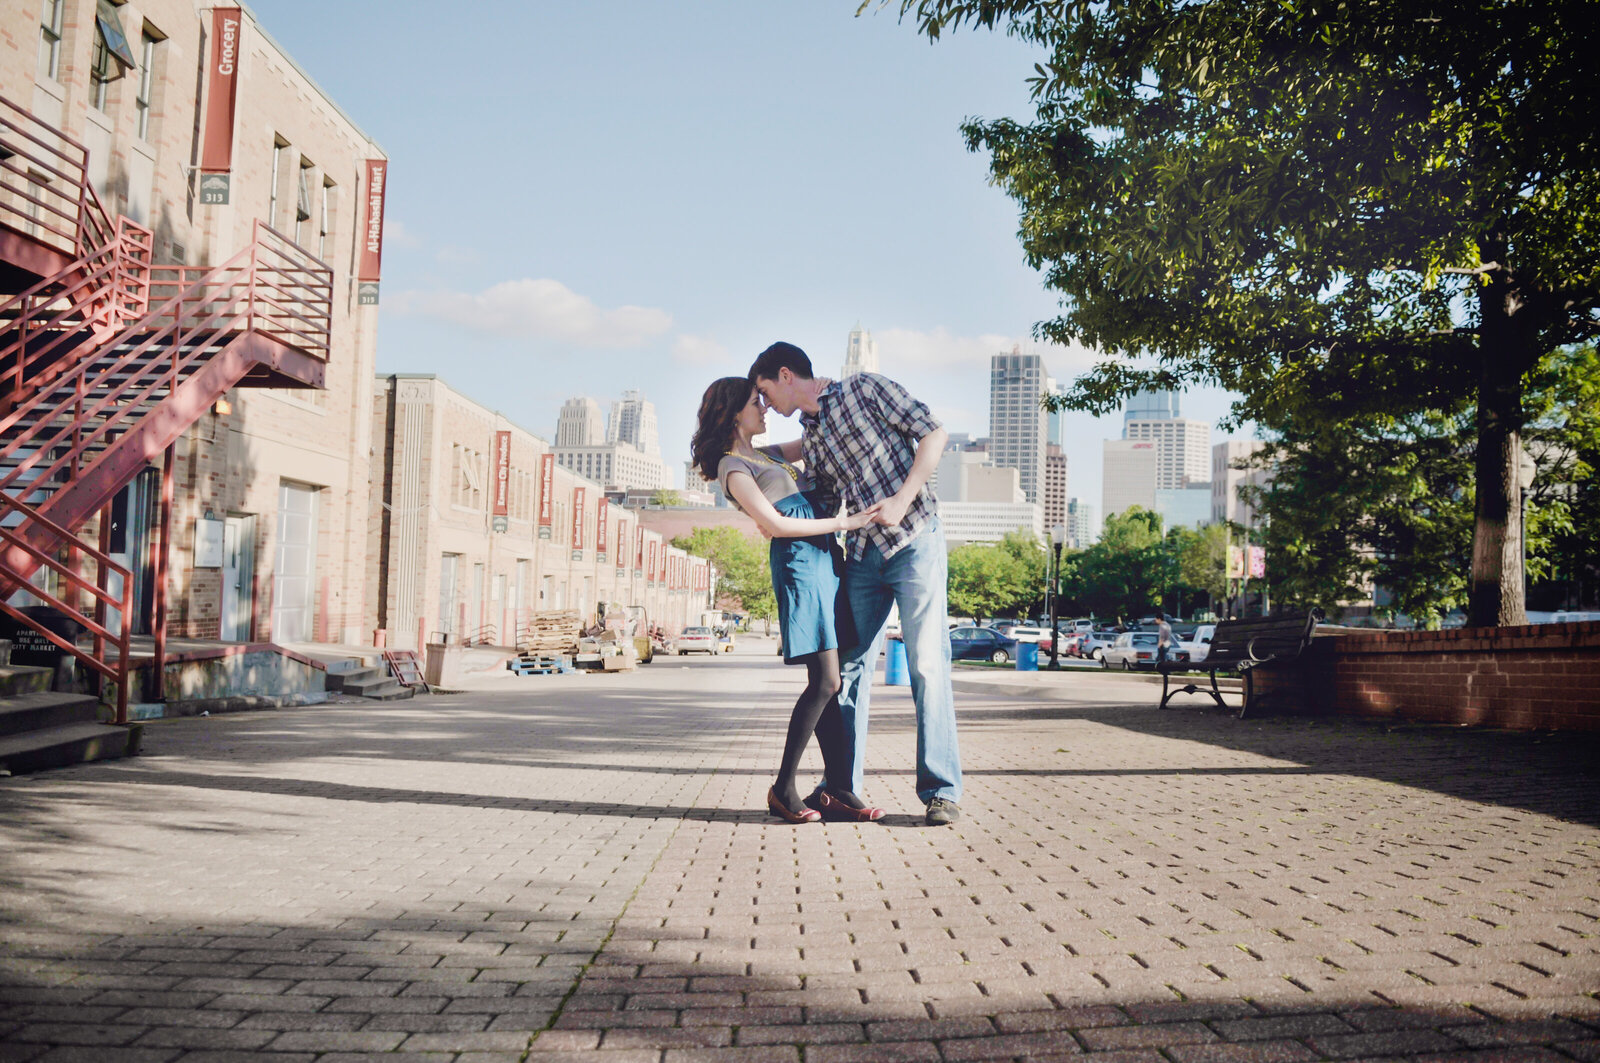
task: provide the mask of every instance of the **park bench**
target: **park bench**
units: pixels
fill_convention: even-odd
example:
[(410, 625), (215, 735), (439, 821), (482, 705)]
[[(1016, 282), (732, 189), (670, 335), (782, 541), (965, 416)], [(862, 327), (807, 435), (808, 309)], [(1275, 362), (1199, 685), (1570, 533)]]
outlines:
[[(1252, 672), (1256, 666), (1272, 661), (1293, 661), (1310, 645), (1317, 624), (1325, 616), (1320, 608), (1309, 609), (1276, 613), (1270, 616), (1224, 621), (1217, 625), (1207, 657), (1202, 662), (1162, 661), (1158, 667), (1163, 676), (1163, 691), (1159, 709), (1165, 709), (1170, 698), (1178, 692), (1209, 694), (1220, 707), (1226, 707), (1216, 681), (1217, 671), (1238, 670), (1244, 679), (1244, 699), (1237, 716), (1243, 718), (1252, 706), (1254, 691)], [(1204, 671), (1210, 674), (1211, 688), (1207, 690), (1191, 682), (1183, 686), (1171, 685), (1173, 671)]]

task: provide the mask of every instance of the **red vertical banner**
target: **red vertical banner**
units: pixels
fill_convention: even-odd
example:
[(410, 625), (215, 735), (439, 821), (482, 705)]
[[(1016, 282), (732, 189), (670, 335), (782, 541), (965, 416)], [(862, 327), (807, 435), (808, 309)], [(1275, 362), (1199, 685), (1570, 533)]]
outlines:
[(201, 157), (201, 203), (217, 205), (229, 204), (229, 190), (239, 65), (242, 41), (242, 13), (240, 7), (212, 8), (211, 35), (207, 65), (207, 88)]
[(647, 569), (646, 567), (648, 581), (653, 583), (657, 581), (656, 558), (656, 553), (657, 543), (652, 539), (648, 544), (647, 552), (648, 556)]
[(357, 276), (358, 286), (358, 305), (376, 305), (378, 301), (386, 193), (387, 159), (366, 160), (366, 187), (363, 202), (363, 218), (359, 236), (359, 250)]
[(492, 516), (509, 516), (509, 487), (511, 431), (496, 431), (494, 439), (494, 459), (495, 479), (493, 489), (493, 501)]
[(584, 548), (585, 501), (586, 489), (578, 486), (574, 490), (572, 511), (573, 517), (571, 547), (573, 560), (581, 559)]
[(538, 539), (551, 539), (553, 526), (553, 508), (552, 501), (555, 461), (553, 453), (547, 452), (541, 456), (540, 469), (539, 502), (537, 533)]
[(597, 560), (603, 562), (607, 559), (608, 545), (607, 525), (608, 519), (608, 500), (602, 496), (597, 502), (597, 523), (596, 546)]
[(641, 523), (636, 532), (637, 552), (635, 563), (635, 578), (645, 576), (645, 532)]
[(626, 569), (629, 553), (629, 541), (626, 521), (619, 520), (617, 525), (616, 546), (617, 568)]
[(660, 554), (660, 565), (657, 578), (657, 582), (666, 583), (668, 576), (668, 557), (667, 546), (663, 542)]

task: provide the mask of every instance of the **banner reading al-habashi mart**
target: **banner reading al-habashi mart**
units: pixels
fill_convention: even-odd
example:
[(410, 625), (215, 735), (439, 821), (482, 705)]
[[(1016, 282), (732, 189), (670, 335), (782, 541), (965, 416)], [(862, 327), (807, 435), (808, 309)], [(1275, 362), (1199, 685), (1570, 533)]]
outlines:
[(359, 305), (377, 305), (379, 301), (379, 287), (386, 192), (387, 159), (366, 161), (366, 187), (363, 199), (363, 218), (357, 276)]

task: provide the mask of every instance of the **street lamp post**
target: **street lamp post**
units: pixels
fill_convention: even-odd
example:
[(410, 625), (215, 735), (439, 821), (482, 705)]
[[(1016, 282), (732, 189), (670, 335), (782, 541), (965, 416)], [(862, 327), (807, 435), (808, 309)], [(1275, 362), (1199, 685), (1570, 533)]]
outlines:
[(1059, 670), (1059, 633), (1057, 629), (1057, 601), (1059, 585), (1059, 568), (1061, 551), (1066, 531), (1063, 525), (1057, 524), (1051, 528), (1051, 539), (1053, 550), (1053, 558), (1051, 578), (1048, 592), (1050, 643), (1050, 669)]

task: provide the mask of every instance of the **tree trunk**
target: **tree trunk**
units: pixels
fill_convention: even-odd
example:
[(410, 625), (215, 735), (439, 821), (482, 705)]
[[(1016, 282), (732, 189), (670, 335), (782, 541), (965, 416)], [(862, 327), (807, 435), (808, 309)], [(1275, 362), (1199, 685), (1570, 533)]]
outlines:
[[(1468, 614), (1469, 626), (1512, 626), (1526, 623), (1523, 569), (1522, 504), (1519, 478), (1521, 453), (1520, 430), (1523, 425), (1523, 372), (1530, 359), (1533, 339), (1517, 312), (1523, 308), (1506, 269), (1490, 273), (1491, 281), (1480, 289), (1480, 375), (1477, 416), (1478, 435), (1475, 462), (1475, 520)], [(1484, 259), (1505, 262), (1504, 249), (1492, 258), (1486, 246)]]

